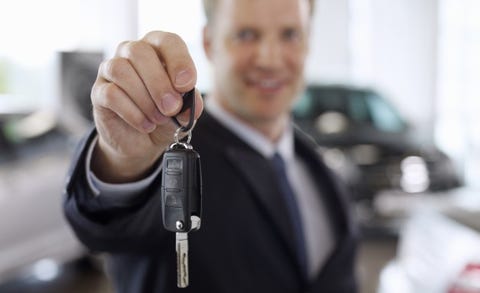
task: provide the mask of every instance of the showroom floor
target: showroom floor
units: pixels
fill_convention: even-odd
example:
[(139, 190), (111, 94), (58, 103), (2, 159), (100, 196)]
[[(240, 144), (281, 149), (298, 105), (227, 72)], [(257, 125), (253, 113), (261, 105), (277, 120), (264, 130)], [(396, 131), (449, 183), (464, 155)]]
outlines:
[(387, 263), (395, 257), (397, 245), (397, 240), (390, 237), (384, 238), (373, 238), (361, 242), (358, 255), (358, 275), (360, 282), (360, 293), (372, 293), (376, 292), (380, 272)]

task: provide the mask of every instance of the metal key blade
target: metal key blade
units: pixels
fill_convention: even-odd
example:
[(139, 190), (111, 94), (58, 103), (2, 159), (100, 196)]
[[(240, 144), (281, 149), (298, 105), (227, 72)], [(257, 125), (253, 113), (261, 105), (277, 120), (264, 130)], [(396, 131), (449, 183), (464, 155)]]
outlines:
[(180, 232), (176, 232), (176, 243), (177, 265), (177, 286), (180, 288), (185, 288), (189, 285), (188, 266), (188, 233)]

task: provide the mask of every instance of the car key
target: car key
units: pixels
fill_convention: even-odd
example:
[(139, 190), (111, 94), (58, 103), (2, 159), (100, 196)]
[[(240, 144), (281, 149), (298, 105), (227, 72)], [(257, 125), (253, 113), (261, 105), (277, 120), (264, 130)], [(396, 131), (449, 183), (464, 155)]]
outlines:
[[(189, 122), (188, 126), (180, 126), (175, 133), (174, 137), (175, 141), (164, 154), (163, 159), (163, 165), (161, 193), (163, 224), (166, 230), (177, 233), (175, 242), (177, 258), (177, 286), (181, 288), (187, 287), (189, 283), (188, 268), (188, 232), (199, 230), (201, 219), (201, 198), (202, 194), (201, 178), (200, 157), (190, 144), (192, 129), (195, 123)], [(188, 132), (187, 142), (181, 142), (179, 138), (181, 132)]]
[(183, 288), (187, 287), (189, 283), (189, 279), (188, 272), (189, 272), (188, 265), (188, 232), (176, 232), (176, 245), (177, 267), (177, 285), (179, 288)]
[(184, 288), (188, 286), (188, 232), (199, 230), (201, 215), (201, 181), (200, 158), (188, 143), (175, 142), (164, 154), (163, 162), (162, 185), (162, 210), (164, 227), (168, 230), (176, 233), (177, 273), (177, 287)]

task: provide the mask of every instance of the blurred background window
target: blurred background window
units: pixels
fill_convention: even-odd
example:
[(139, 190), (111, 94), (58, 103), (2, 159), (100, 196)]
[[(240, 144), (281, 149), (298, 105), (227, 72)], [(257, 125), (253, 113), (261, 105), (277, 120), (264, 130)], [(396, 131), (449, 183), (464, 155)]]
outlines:
[(438, 72), (438, 100), (436, 104), (435, 130), (436, 140), (461, 166), (467, 184), (478, 187), (480, 183), (480, 132), (478, 128), (480, 121), (480, 19), (480, 1), (476, 0), (440, 0)]
[(43, 1), (23, 0), (17, 0), (2, 4), (0, 11), (0, 34), (1, 38), (0, 55), (0, 115), (23, 114), (39, 111), (47, 112), (58, 119), (64, 102), (60, 93), (61, 76), (59, 62), (60, 57), (59, 52), (64, 51), (106, 52), (111, 53), (118, 42), (122, 40), (136, 38), (137, 32), (136, 0), (104, 0), (100, 1), (88, 0), (47, 0)]

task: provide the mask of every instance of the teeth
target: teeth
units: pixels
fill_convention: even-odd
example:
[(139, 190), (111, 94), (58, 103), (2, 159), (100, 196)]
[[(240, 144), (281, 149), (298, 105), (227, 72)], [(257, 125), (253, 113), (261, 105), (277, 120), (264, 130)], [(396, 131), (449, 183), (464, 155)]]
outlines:
[(276, 81), (270, 80), (263, 80), (265, 81), (260, 81), (260, 85), (261, 87), (272, 88), (277, 86), (280, 84)]

